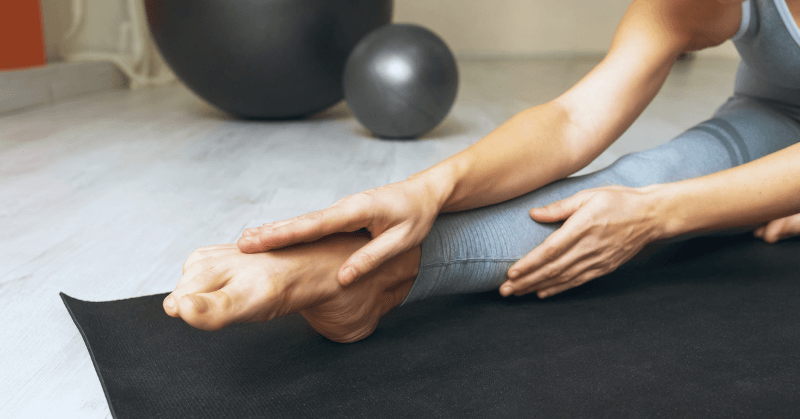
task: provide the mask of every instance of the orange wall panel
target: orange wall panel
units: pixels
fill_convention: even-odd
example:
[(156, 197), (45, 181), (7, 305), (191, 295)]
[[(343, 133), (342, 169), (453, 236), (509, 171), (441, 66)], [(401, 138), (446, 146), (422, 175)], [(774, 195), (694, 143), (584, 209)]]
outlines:
[(45, 55), (45, 50), (40, 5), (39, 0), (0, 0), (0, 69), (13, 69), (45, 65)]

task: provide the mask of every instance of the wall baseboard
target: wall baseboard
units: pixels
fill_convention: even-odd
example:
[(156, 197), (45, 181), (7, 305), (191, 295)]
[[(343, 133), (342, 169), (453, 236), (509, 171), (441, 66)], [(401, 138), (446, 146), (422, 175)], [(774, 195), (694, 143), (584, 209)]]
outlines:
[(462, 51), (453, 53), (457, 59), (474, 60), (532, 60), (576, 59), (592, 59), (601, 60), (605, 55), (605, 53), (591, 52), (568, 51), (533, 52), (527, 53), (505, 52), (480, 52)]
[(42, 67), (21, 70), (0, 72), (0, 114), (18, 111), (33, 107), (57, 103), (62, 100), (85, 94), (116, 89), (126, 88), (128, 84), (127, 77), (122, 73), (110, 62), (63, 62), (52, 63)]

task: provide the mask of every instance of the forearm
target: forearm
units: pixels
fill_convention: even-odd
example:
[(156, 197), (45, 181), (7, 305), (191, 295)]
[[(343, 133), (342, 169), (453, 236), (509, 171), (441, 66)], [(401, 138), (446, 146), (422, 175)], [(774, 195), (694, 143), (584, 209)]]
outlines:
[(580, 169), (576, 164), (573, 150), (569, 149), (566, 139), (576, 134), (564, 109), (555, 101), (523, 111), (468, 148), (425, 171), (411, 177), (426, 178), (436, 183), (441, 197), (441, 211), (446, 212), (463, 210), (492, 204), (510, 199), (566, 176)]
[(458, 211), (501, 202), (524, 194), (574, 173), (587, 165), (623, 134), (652, 100), (667, 77), (671, 65), (677, 55), (677, 49), (669, 55), (662, 50), (661, 55), (640, 61), (649, 64), (623, 69), (624, 65), (642, 57), (629, 56), (644, 46), (628, 45), (611, 54), (571, 89), (557, 99), (521, 112), (475, 144), (458, 154), (415, 176), (435, 178), (441, 186), (442, 211)]
[(521, 112), (470, 147), (412, 178), (426, 178), (433, 183), (441, 202), (441, 212), (458, 211), (498, 203), (524, 194), (574, 173), (589, 164), (626, 130), (657, 93), (668, 74), (673, 57), (662, 57), (657, 60), (649, 60), (652, 66), (636, 68), (634, 77), (627, 77), (632, 71), (618, 71), (628, 58), (623, 53), (609, 56), (565, 94), (552, 101)]
[(574, 86), (555, 100), (522, 112), (471, 147), (415, 177), (436, 179), (442, 211), (457, 211), (500, 202), (523, 194), (569, 175), (586, 166), (623, 133), (653, 99), (664, 82), (674, 61), (690, 40), (690, 36), (675, 31), (664, 21), (669, 17), (661, 10), (671, 2), (634, 1), (620, 24), (609, 52), (599, 65)]
[(653, 187), (653, 195), (658, 203), (663, 239), (688, 233), (699, 232), (755, 225), (800, 212), (800, 143), (751, 162), (728, 170), (697, 178), (665, 185), (657, 185)]

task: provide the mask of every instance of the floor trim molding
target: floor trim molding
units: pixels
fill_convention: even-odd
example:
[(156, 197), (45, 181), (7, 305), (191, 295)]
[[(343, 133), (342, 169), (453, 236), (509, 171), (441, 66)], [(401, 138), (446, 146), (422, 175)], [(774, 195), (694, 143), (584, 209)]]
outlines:
[(127, 79), (111, 62), (62, 62), (52, 63), (42, 67), (11, 71), (0, 72), (0, 115), (43, 105), (53, 104), (65, 99), (81, 95), (107, 90), (126, 88), (129, 84)]

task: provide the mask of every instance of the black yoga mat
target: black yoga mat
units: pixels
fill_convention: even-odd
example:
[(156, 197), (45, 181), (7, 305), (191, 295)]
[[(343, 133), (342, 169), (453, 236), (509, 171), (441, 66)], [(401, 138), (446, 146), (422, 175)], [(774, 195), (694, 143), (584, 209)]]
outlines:
[(504, 299), (493, 293), (430, 299), (397, 309), (384, 318), (373, 336), (354, 344), (336, 344), (319, 336), (297, 315), (265, 323), (237, 325), (218, 332), (202, 332), (162, 313), (162, 294), (112, 302), (87, 302), (61, 295), (84, 338), (115, 418), (408, 417), (796, 417), (800, 411), (800, 239), (770, 246), (744, 236), (723, 238), (702, 238), (669, 246), (634, 261), (606, 277), (545, 301), (530, 297)]

